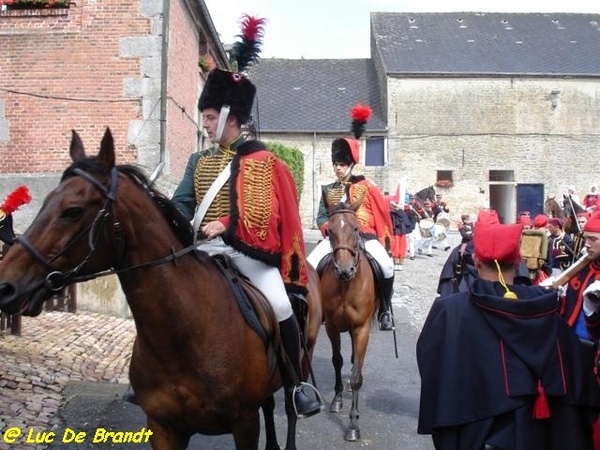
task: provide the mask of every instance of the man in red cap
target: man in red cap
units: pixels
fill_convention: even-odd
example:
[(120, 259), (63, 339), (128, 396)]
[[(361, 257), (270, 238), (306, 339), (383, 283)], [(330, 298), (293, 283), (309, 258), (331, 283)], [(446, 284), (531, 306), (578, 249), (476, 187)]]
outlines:
[(421, 380), (421, 394), (418, 433), (431, 434), (436, 450), (489, 449), (518, 450), (534, 449), (555, 450), (570, 448), (592, 449), (592, 424), (600, 410), (600, 391), (593, 374), (593, 358), (558, 313), (557, 293), (538, 286), (513, 285), (520, 259), (519, 250), (522, 225), (476, 224), (474, 235), (474, 261), (478, 276), (467, 291), (435, 299), (417, 342), (417, 359)]
[(545, 214), (539, 214), (535, 216), (533, 224), (534, 228), (539, 229), (545, 228), (548, 225), (549, 219)]
[[(567, 322), (582, 339), (597, 339), (600, 333), (600, 304), (596, 299), (600, 290), (600, 212), (593, 215), (586, 223), (583, 228), (584, 246), (589, 263), (586, 267), (571, 278), (566, 286), (565, 295), (561, 299), (561, 311)], [(586, 319), (589, 325), (586, 326)]]
[(563, 223), (561, 219), (557, 218), (549, 219), (547, 227), (549, 233), (548, 246), (548, 256), (547, 258), (548, 264), (555, 272), (561, 272), (571, 265), (573, 261), (574, 249), (574, 245), (573, 238), (563, 230)]
[[(443, 267), (439, 277), (437, 293), (441, 296), (446, 296), (458, 292), (468, 291), (470, 285), (478, 276), (473, 260), (474, 246), (473, 236), (476, 234), (477, 227), (483, 224), (492, 225), (496, 225), (500, 223), (498, 215), (495, 210), (487, 209), (481, 209), (478, 213), (476, 222), (472, 226), (472, 230), (470, 237), (452, 250)], [(531, 282), (527, 269), (524, 264), (521, 264), (518, 269), (515, 283), (529, 285)]]

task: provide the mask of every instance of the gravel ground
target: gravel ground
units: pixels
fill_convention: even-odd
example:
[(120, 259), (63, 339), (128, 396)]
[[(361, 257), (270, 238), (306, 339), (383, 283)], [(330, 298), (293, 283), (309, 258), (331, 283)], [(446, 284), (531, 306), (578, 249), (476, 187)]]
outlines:
[[(414, 260), (407, 259), (403, 265), (404, 271), (396, 271), (394, 305), (406, 310), (411, 317), (410, 322), (415, 329), (420, 330), (428, 313), (433, 301), (438, 295), (437, 288), (440, 272), (450, 253), (438, 248), (433, 250), (431, 258), (425, 255), (416, 255)], [(458, 232), (449, 231), (448, 236), (449, 245), (453, 248), (460, 244), (460, 236)]]

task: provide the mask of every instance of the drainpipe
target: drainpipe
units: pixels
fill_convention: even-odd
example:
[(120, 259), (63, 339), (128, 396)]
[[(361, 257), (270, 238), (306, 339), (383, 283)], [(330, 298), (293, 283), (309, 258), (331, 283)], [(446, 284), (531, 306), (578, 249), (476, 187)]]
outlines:
[(161, 77), (160, 110), (160, 140), (159, 163), (163, 163), (166, 159), (166, 132), (167, 110), (167, 101), (168, 61), (169, 26), (170, 10), (170, 0), (163, 0), (163, 13), (162, 34), (161, 57)]

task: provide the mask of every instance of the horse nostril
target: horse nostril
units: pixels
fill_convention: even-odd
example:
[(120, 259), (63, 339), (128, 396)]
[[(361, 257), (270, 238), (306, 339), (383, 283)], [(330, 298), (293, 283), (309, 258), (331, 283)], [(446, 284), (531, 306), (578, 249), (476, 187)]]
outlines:
[(5, 303), (9, 302), (15, 298), (16, 294), (16, 289), (13, 284), (6, 282), (0, 282), (0, 308)]

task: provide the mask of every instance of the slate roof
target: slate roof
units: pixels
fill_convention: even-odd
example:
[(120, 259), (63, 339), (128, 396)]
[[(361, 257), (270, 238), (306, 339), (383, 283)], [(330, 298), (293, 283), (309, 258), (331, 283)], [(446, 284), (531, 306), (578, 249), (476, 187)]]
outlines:
[(484, 13), (466, 12), (444, 13), (402, 13), (372, 12), (371, 17), (371, 34), (381, 55), (386, 72), (390, 75), (411, 75), (466, 74), (561, 76), (600, 76), (600, 14), (544, 13)]
[[(444, 13), (402, 13), (372, 12), (371, 17), (371, 35), (375, 50), (381, 57), (387, 76), (495, 76), (600, 77), (600, 14), (544, 13), (486, 13), (466, 12)], [(250, 77), (257, 86), (257, 95), (253, 113), (261, 130), (266, 132), (327, 133), (348, 134), (350, 125), (349, 110), (356, 103), (369, 104), (373, 109), (373, 117), (367, 127), (366, 135), (386, 133), (383, 111), (385, 100), (380, 98), (375, 66), (372, 59), (263, 59), (250, 70)]]
[(377, 86), (376, 72), (371, 59), (263, 59), (250, 70), (249, 77), (257, 87), (257, 92), (253, 114), (261, 131), (271, 132), (328, 133), (350, 135), (350, 109), (357, 103), (369, 105), (373, 110), (373, 115), (366, 128), (365, 137), (372, 133), (384, 133), (387, 129), (383, 117), (381, 101)]

